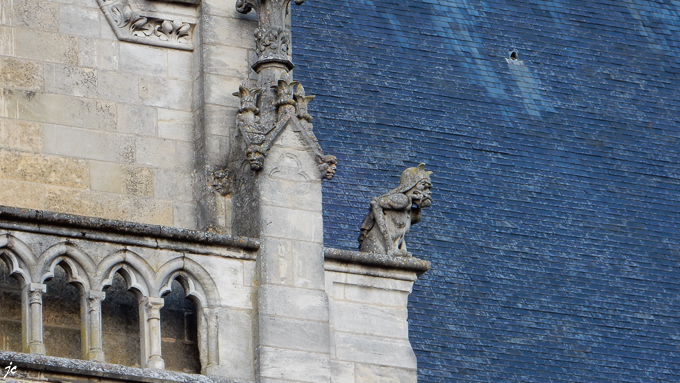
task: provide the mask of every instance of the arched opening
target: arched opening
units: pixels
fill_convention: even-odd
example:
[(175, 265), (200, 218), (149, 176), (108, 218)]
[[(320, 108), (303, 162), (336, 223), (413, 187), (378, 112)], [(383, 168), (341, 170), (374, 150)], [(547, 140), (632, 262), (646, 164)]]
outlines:
[(191, 299), (187, 298), (184, 287), (175, 278), (171, 285), (171, 292), (164, 296), (164, 305), (160, 312), (161, 324), (161, 347), (166, 370), (178, 371), (188, 373), (201, 373), (198, 342), (197, 306)]
[(135, 367), (141, 367), (139, 304), (139, 299), (132, 292), (128, 291), (128, 282), (118, 271), (112, 279), (111, 285), (105, 289), (106, 297), (101, 303), (102, 323), (102, 344), (106, 362)]
[(69, 281), (69, 277), (61, 263), (54, 268), (54, 276), (46, 282), (46, 292), (42, 297), (43, 307), (43, 339), (47, 355), (75, 359), (83, 359), (83, 353), (81, 339), (82, 328), (81, 323), (82, 312), (81, 303), (81, 291)]
[(9, 269), (4, 261), (0, 261), (0, 349), (7, 351), (11, 351), (22, 352), (22, 283), (16, 278), (9, 275)]

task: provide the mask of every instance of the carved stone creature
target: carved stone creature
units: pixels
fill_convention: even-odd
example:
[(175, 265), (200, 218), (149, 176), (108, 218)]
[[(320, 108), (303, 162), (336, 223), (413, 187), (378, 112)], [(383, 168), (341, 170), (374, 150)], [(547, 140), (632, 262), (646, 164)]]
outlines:
[(402, 173), (399, 186), (391, 191), (371, 200), (369, 213), (364, 220), (361, 226), (361, 233), (359, 237), (360, 251), (402, 256), (409, 256), (404, 239), (405, 235), (409, 232), (411, 225), (418, 223), (421, 218), (421, 209), (431, 207), (431, 181), (430, 176), (433, 172), (425, 170), (425, 164), (421, 163), (416, 167), (408, 168)]
[(323, 179), (330, 180), (333, 178), (336, 172), (337, 164), (337, 160), (336, 156), (330, 155), (317, 155), (317, 160), (318, 168), (320, 172)]

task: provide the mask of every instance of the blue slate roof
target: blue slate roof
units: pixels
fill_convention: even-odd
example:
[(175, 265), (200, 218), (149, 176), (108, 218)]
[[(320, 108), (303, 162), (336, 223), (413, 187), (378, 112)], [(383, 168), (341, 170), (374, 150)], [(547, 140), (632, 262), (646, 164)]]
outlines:
[(293, 11), (295, 77), (317, 98), (310, 105), (317, 135), (326, 153), (339, 156), (337, 177), (324, 185), (325, 246), (356, 249), (358, 229), (370, 199), (395, 187), (402, 169), (425, 161), (433, 174), (435, 202), (406, 240), (414, 255), (432, 261), (432, 269), (418, 281), (410, 298), (409, 318), (411, 338), (418, 360), (420, 382), (679, 382), (680, 372), (680, 0), (414, 0), (312, 0)]

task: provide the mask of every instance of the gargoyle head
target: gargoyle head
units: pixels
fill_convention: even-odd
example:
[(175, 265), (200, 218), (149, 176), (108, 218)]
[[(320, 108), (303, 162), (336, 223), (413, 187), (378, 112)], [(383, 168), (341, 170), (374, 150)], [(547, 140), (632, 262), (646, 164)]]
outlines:
[(399, 187), (397, 189), (411, 198), (413, 204), (420, 208), (425, 208), (430, 207), (432, 203), (431, 194), (432, 183), (431, 182), (431, 177), (432, 171), (425, 171), (425, 163), (420, 163), (417, 167), (407, 168), (402, 174)]
[(332, 155), (317, 155), (317, 160), (318, 168), (321, 174), (323, 179), (330, 180), (333, 178), (336, 172), (337, 164), (337, 158)]

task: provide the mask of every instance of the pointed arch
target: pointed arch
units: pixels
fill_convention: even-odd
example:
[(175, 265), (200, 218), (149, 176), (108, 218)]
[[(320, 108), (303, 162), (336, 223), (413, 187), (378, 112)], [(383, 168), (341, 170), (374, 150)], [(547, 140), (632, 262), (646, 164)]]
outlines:
[(157, 296), (161, 297), (169, 292), (172, 281), (177, 279), (184, 289), (187, 296), (195, 299), (201, 308), (209, 307), (210, 303), (219, 302), (219, 293), (216, 285), (213, 279), (207, 271), (197, 262), (186, 257), (172, 259), (162, 265), (157, 274)]
[(83, 292), (89, 291), (94, 284), (90, 278), (95, 275), (96, 267), (91, 257), (74, 244), (69, 242), (61, 242), (52, 246), (46, 250), (40, 255), (36, 269), (38, 273), (36, 280), (42, 283), (55, 276), (55, 269), (60, 263), (67, 273), (69, 279), (69, 283), (75, 283), (81, 286)]
[(141, 297), (149, 297), (152, 289), (155, 273), (149, 264), (139, 255), (134, 252), (127, 249), (123, 249), (107, 256), (99, 265), (97, 269), (96, 275), (100, 277), (100, 282), (96, 289), (103, 292), (106, 287), (111, 285), (114, 276), (116, 272), (120, 272), (127, 282), (128, 289), (130, 289)]
[(2, 234), (0, 237), (0, 257), (7, 265), (9, 270), (9, 274), (13, 276), (17, 276), (21, 278), (24, 285), (29, 284), (33, 282), (32, 276), (32, 272), (36, 265), (37, 259), (35, 255), (25, 243), (11, 234)]

